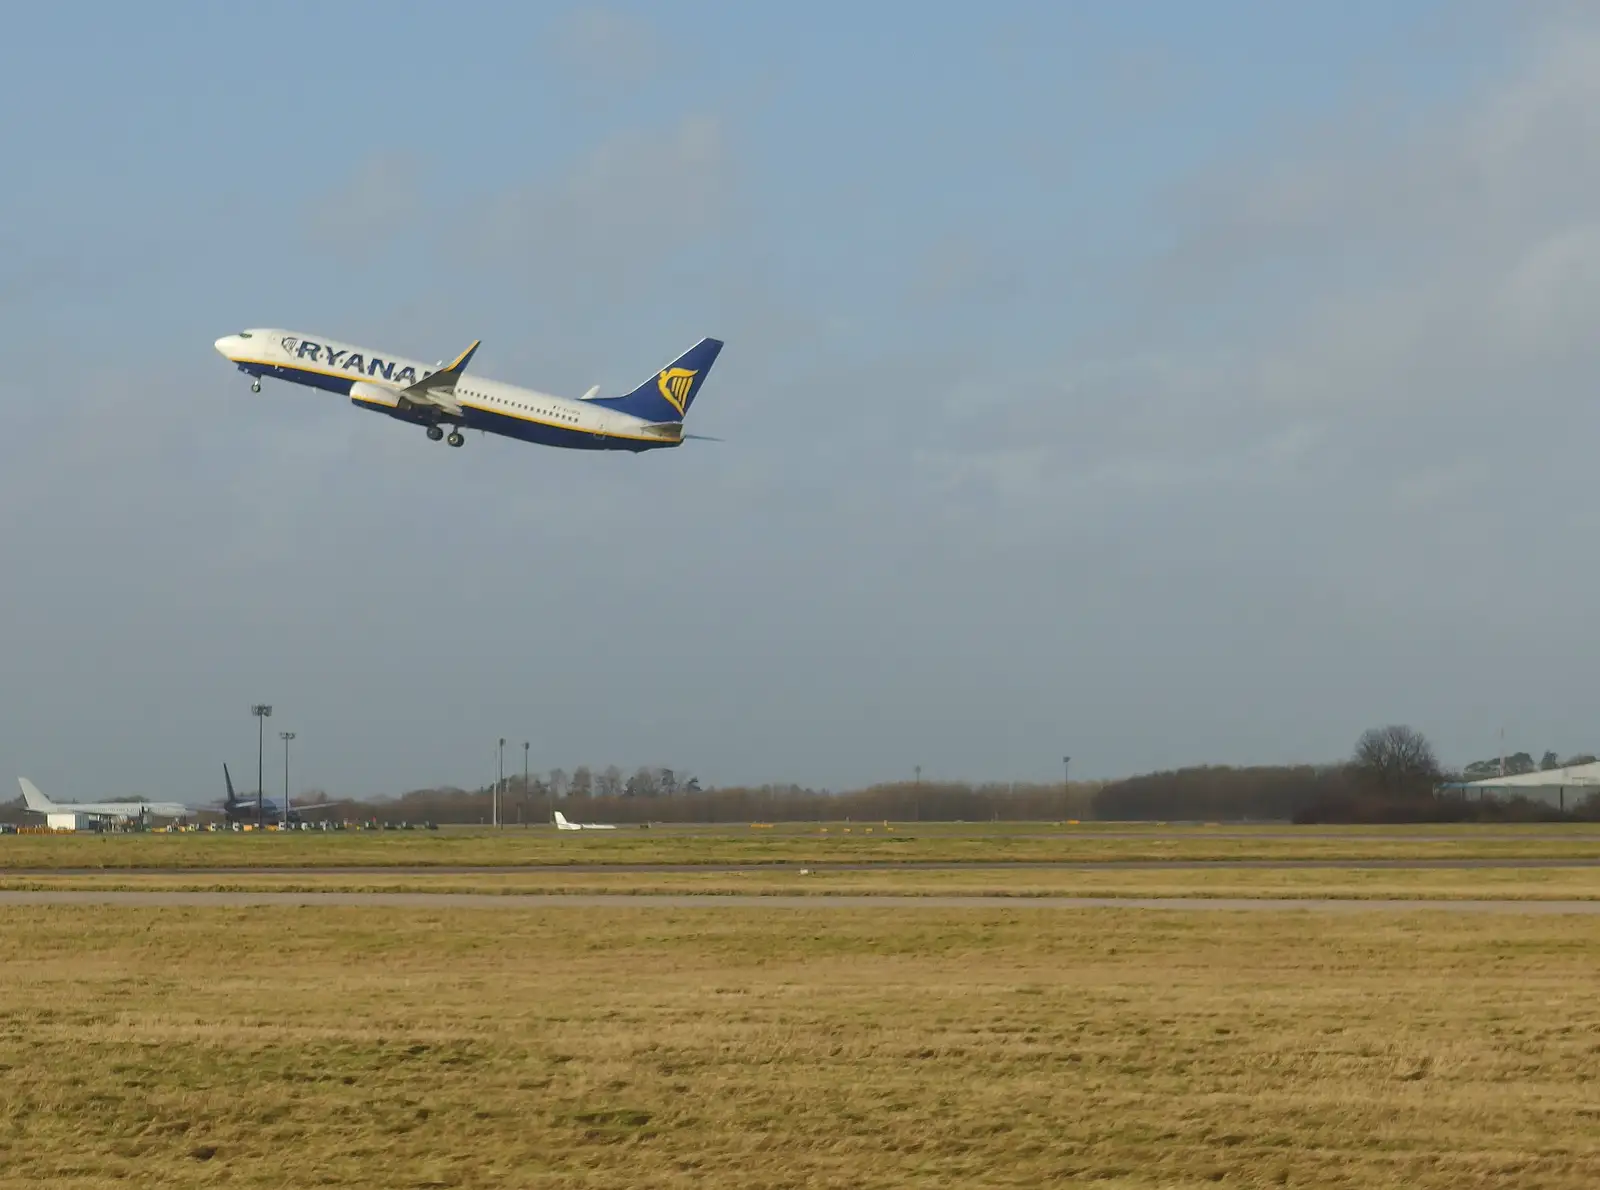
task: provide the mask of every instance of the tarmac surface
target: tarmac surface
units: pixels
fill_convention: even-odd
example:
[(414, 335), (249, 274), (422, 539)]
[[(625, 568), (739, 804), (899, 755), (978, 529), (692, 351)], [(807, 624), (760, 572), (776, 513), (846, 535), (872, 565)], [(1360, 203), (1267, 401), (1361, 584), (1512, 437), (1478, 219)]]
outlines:
[(495, 894), (372, 892), (38, 891), (0, 891), (0, 906), (96, 905), (130, 907), (393, 907), (425, 909), (686, 908), (802, 909), (885, 908), (900, 910), (935, 909), (1123, 909), (1197, 911), (1273, 911), (1400, 912), (1431, 911), (1536, 915), (1600, 915), (1600, 901), (1560, 900), (1339, 899), (1335, 898), (1063, 897), (839, 895), (577, 894)]
[(802, 868), (830, 872), (955, 871), (1064, 871), (1087, 872), (1119, 871), (1318, 870), (1440, 870), (1600, 868), (1600, 856), (1558, 858), (1538, 857), (1232, 859), (922, 861), (902, 861), (727, 863), (559, 863), (507, 865), (316, 865), (197, 867), (0, 868), (0, 879), (123, 875), (165, 877), (344, 875), (357, 876), (499, 875), (545, 873), (658, 875), (663, 874), (797, 874)]

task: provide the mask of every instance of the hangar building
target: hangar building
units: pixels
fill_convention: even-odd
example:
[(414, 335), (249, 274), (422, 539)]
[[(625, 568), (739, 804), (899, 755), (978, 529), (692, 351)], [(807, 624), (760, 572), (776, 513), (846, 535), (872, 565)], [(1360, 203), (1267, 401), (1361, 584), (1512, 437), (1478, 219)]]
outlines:
[(1563, 810), (1572, 808), (1583, 802), (1589, 795), (1600, 792), (1600, 761), (1590, 763), (1514, 775), (1500, 776), (1473, 782), (1454, 784), (1448, 787), (1461, 791), (1468, 797), (1487, 795), (1501, 798), (1524, 797), (1534, 801), (1542, 801)]

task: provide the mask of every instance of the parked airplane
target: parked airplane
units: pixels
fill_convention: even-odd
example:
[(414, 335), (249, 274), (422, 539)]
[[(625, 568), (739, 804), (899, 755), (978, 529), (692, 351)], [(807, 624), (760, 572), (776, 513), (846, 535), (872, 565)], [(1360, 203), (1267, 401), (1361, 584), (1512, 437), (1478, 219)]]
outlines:
[(553, 814), (558, 830), (613, 830), (618, 828), (611, 824), (575, 823), (568, 821), (561, 811), (557, 810)]
[(135, 819), (143, 820), (152, 817), (183, 819), (193, 816), (195, 811), (182, 803), (129, 801), (94, 803), (57, 803), (48, 798), (28, 779), (19, 777), (18, 781), (28, 810), (41, 814), (74, 813), (96, 817), (122, 820)]
[[(269, 823), (281, 823), (285, 820), (282, 808), (278, 807), (274, 799), (262, 796), (240, 799), (235, 793), (228, 767), (224, 764), (225, 785), (227, 793), (226, 800), (217, 807), (224, 815), (228, 823), (252, 823), (258, 825)], [(290, 799), (288, 806), (288, 823), (297, 824), (303, 821), (303, 813), (318, 812), (347, 804), (343, 801), (309, 804), (296, 809)]]
[(251, 390), (259, 393), (263, 375), (349, 396), (355, 405), (424, 427), (434, 442), (446, 437), (453, 448), (464, 444), (463, 427), (546, 445), (575, 449), (640, 451), (679, 445), (684, 439), (704, 436), (683, 434), (683, 420), (724, 343), (707, 337), (629, 393), (614, 397), (599, 397), (597, 385), (577, 401), (490, 380), (464, 375), (479, 342), (475, 342), (452, 362), (432, 370), (420, 362), (322, 338), (275, 329), (255, 328), (217, 339), (215, 349), (253, 378)]

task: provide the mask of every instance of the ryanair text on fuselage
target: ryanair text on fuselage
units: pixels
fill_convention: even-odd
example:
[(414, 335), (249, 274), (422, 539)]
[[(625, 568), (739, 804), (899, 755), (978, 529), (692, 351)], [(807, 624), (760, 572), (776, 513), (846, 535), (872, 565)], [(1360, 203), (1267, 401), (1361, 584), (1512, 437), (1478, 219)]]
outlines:
[(576, 449), (641, 451), (679, 445), (685, 438), (682, 422), (724, 343), (707, 337), (631, 391), (615, 397), (599, 397), (597, 386), (577, 400), (465, 374), (479, 343), (475, 342), (452, 362), (429, 367), (421, 362), (328, 339), (275, 329), (255, 328), (216, 340), (215, 349), (254, 379), (251, 388), (259, 393), (264, 376), (349, 396), (354, 405), (424, 427), (431, 440), (447, 439), (453, 447), (464, 443), (462, 429), (473, 429), (546, 445)]

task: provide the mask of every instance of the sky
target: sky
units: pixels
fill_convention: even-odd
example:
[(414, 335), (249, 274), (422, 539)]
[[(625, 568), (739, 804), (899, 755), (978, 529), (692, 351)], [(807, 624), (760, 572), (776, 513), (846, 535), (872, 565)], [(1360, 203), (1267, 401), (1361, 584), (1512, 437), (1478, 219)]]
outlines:
[[(258, 702), (271, 703), (265, 781), (281, 789), (280, 730), (295, 730), (290, 784), (353, 797), (491, 780), (504, 736), (507, 769), (533, 768), (664, 765), (712, 784), (789, 782), (834, 789), (909, 777), (1024, 781), (1117, 776), (1186, 764), (1338, 760), (1367, 726), (1410, 723), (1455, 764), (1511, 748), (1600, 751), (1595, 709), (1596, 370), (1600, 348), (1600, 15), (1583, 3), (1462, 0), (773, 5), (591, 4), (60, 4), (20, 9), (0, 46), (0, 351), (0, 773), (28, 775), (54, 796), (219, 797), (222, 762), (253, 788)], [(211, 343), (247, 326), (279, 326), (433, 360), (483, 340), (473, 371), (561, 394), (626, 391), (704, 334), (728, 343), (693, 407), (689, 430), (723, 439), (637, 457), (564, 452), (474, 434), (458, 452), (332, 395), (269, 381), (256, 396)]]

